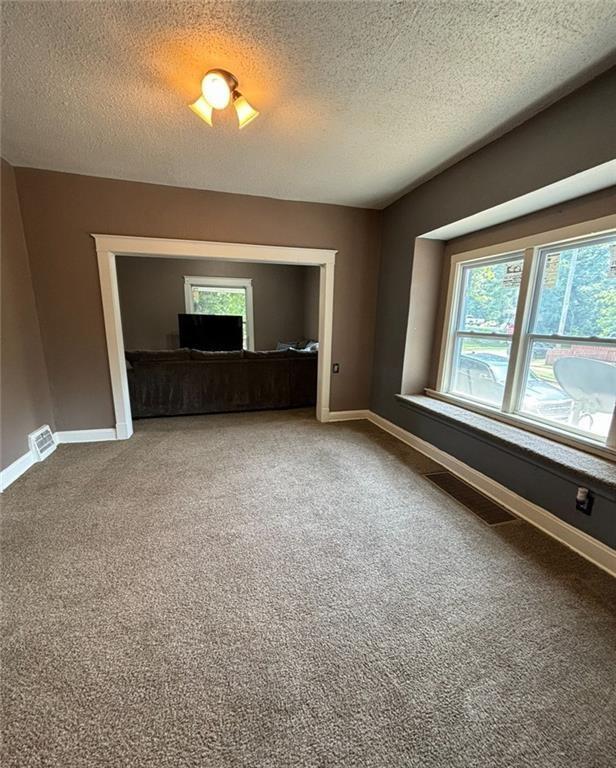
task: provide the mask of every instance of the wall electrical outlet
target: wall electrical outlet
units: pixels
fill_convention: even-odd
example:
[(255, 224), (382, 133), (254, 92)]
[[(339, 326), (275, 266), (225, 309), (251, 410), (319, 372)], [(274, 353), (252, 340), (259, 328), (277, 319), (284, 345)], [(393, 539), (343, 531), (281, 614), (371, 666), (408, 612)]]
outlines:
[(589, 489), (584, 487), (580, 487), (577, 489), (576, 500), (576, 509), (590, 516), (593, 502), (593, 497)]
[(332, 372), (335, 374), (339, 373), (340, 367), (339, 363), (334, 363), (332, 366)]

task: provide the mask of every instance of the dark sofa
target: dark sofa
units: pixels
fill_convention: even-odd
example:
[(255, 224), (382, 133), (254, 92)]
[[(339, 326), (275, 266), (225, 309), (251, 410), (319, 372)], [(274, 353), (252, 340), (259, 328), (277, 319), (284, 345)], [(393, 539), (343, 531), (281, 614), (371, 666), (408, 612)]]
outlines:
[(126, 351), (129, 391), (133, 418), (303, 407), (314, 405), (316, 401), (317, 373), (317, 353), (292, 350), (260, 352), (202, 352), (195, 350)]

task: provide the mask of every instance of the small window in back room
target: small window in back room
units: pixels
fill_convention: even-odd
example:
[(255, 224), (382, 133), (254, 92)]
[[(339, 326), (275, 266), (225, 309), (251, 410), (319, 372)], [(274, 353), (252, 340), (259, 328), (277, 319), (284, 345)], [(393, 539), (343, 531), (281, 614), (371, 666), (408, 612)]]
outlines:
[(252, 280), (242, 278), (216, 278), (186, 277), (186, 312), (193, 314), (222, 315), (242, 316), (243, 343), (244, 349), (252, 349), (253, 341), (252, 316), (250, 310), (252, 303)]

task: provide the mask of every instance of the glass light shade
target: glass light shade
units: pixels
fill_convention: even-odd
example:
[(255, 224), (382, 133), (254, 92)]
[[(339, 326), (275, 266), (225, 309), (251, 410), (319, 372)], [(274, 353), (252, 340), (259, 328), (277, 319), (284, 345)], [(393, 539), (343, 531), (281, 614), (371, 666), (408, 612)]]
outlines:
[(242, 95), (238, 93), (237, 97), (234, 100), (234, 105), (238, 117), (240, 130), (256, 118), (260, 113), (252, 107)]
[(211, 107), (201, 95), (194, 103), (189, 105), (190, 109), (208, 124), (208, 125), (213, 126), (212, 119), (212, 115), (213, 111)]
[(202, 92), (205, 99), (212, 108), (221, 110), (227, 107), (231, 98), (231, 90), (226, 78), (221, 72), (211, 71), (206, 74), (202, 82)]

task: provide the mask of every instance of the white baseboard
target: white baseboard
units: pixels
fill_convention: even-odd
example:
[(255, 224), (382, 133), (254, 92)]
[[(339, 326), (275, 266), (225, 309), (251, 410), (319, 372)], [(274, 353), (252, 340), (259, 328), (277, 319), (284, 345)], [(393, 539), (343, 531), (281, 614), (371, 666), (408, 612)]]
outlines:
[(393, 436), (442, 465), (449, 471), (510, 511), (514, 515), (527, 521), (574, 551), (611, 575), (616, 577), (616, 551), (582, 531), (565, 522), (553, 514), (524, 498), (433, 445), (374, 413), (369, 411), (367, 419)]
[[(610, 574), (616, 577), (616, 551), (512, 491), (442, 450), (367, 409), (346, 411), (328, 412), (328, 422), (366, 419), (398, 439), (442, 465), (452, 473), (501, 505), (517, 516), (529, 522)], [(78, 443), (104, 441), (120, 439), (115, 428), (103, 429), (59, 431), (54, 434), (57, 443)], [(37, 462), (32, 452), (28, 452), (0, 472), (0, 492), (4, 490)]]
[(0, 492), (3, 492), (7, 488), (30, 468), (37, 461), (34, 455), (33, 451), (29, 450), (28, 452), (16, 460), (3, 470), (0, 473)]
[[(116, 430), (112, 428), (107, 429), (80, 430), (60, 431), (53, 433), (54, 439), (57, 444), (66, 443), (81, 443), (114, 440), (118, 439), (116, 435)], [(29, 451), (19, 458), (6, 468), (0, 472), (0, 492), (2, 492), (36, 463), (39, 463), (37, 458), (33, 451)]]
[(331, 422), (370, 419), (370, 411), (366, 410), (348, 410), (346, 411), (330, 411), (328, 415), (327, 421)]
[(111, 427), (106, 429), (77, 430), (59, 431), (54, 434), (57, 443), (80, 443), (117, 440), (116, 430)]
[(125, 422), (116, 423), (115, 435), (115, 439), (122, 440), (128, 439), (132, 436), (133, 432), (132, 421), (130, 425)]

